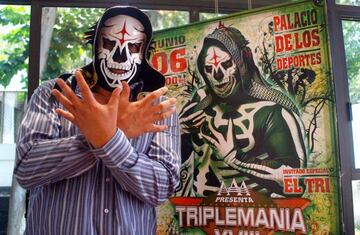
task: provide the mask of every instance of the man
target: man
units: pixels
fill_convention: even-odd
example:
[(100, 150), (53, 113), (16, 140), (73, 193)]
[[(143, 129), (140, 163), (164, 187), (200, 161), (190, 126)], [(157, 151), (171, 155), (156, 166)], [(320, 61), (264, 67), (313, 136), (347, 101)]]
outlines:
[(197, 66), (205, 84), (196, 91), (180, 113), (180, 121), (182, 129), (182, 155), (184, 175), (190, 175), (180, 188), (181, 195), (186, 196), (198, 195), (205, 196), (218, 192), (222, 184), (229, 187), (235, 179), (239, 186), (245, 181), (247, 188), (271, 196), (284, 196), (282, 177), (283, 168), (302, 168), (306, 166), (306, 151), (302, 129), (302, 124), (299, 120), (297, 106), (284, 94), (268, 86), (262, 79), (252, 57), (251, 49), (247, 46), (248, 42), (238, 29), (221, 25), (206, 37), (198, 57)]
[[(114, 7), (107, 10), (99, 21), (90, 39), (93, 43), (94, 63), (75, 73), (75, 79), (67, 83), (61, 79), (56, 79), (57, 89), (53, 89), (55, 81), (46, 82), (38, 88), (31, 99), (19, 131), (15, 174), (20, 184), (30, 191), (29, 206), (27, 219), (26, 234), (156, 234), (156, 220), (155, 207), (167, 199), (173, 192), (178, 183), (180, 159), (179, 138), (179, 129), (174, 107), (175, 99), (164, 99), (165, 90), (163, 77), (149, 66), (145, 58), (152, 34), (151, 24), (145, 14), (136, 8), (124, 7)], [(130, 95), (134, 102), (129, 102)]]

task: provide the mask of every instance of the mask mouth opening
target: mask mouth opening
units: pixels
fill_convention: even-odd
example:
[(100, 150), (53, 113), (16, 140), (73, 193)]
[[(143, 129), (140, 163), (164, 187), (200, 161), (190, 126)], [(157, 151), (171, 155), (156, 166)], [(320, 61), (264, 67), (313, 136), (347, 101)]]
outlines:
[(223, 83), (221, 84), (215, 85), (216, 89), (220, 91), (225, 91), (228, 86), (232, 84), (224, 83)]
[(226, 97), (230, 95), (232, 93), (235, 86), (236, 85), (235, 78), (232, 78), (228, 80), (230, 81), (224, 82), (222, 82), (217, 84), (213, 84), (213, 89), (216, 94), (221, 97)]
[(115, 75), (121, 75), (125, 74), (128, 70), (118, 69), (113, 68), (109, 68), (110, 73), (114, 74)]
[(123, 65), (107, 63), (104, 58), (101, 62), (101, 68), (102, 72), (106, 75), (105, 78), (110, 86), (115, 86), (119, 84), (124, 80), (128, 82), (133, 78), (137, 71), (137, 67), (134, 63), (130, 65)]

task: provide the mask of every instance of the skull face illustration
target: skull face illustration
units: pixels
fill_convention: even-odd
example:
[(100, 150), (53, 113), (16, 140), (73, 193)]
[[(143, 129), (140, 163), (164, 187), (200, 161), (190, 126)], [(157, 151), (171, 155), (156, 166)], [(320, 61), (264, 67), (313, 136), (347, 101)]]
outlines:
[(104, 22), (104, 26), (100, 29), (98, 41), (99, 45), (97, 49), (95, 59), (99, 65), (101, 73), (109, 86), (114, 88), (121, 85), (121, 81), (126, 81), (129, 83), (136, 74), (143, 60), (146, 40), (146, 35), (144, 32), (144, 26), (136, 19), (130, 16), (123, 15), (119, 15), (109, 18)]
[(226, 51), (216, 46), (211, 46), (207, 49), (206, 53), (204, 69), (205, 74), (210, 83), (210, 85), (214, 92), (220, 97), (225, 98), (229, 96), (234, 91), (236, 83), (236, 75), (235, 77), (236, 69), (236, 65), (233, 60), (230, 54)]

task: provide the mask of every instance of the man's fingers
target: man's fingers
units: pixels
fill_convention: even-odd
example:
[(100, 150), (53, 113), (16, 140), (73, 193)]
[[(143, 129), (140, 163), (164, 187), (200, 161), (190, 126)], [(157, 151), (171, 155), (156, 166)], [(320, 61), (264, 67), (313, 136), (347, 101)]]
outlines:
[(146, 96), (145, 97), (143, 100), (144, 103), (147, 104), (154, 102), (156, 100), (163, 95), (168, 91), (168, 88), (167, 87), (164, 87), (160, 88), (152, 92)]
[(156, 113), (158, 113), (166, 111), (169, 109), (177, 108), (175, 106), (176, 102), (176, 99), (175, 98), (171, 98), (169, 99), (168, 99), (164, 101), (159, 104), (154, 106), (153, 111)]
[(164, 131), (169, 127), (166, 125), (161, 125), (153, 124), (149, 126), (146, 130), (146, 132), (160, 132)]
[(163, 120), (171, 116), (175, 111), (175, 109), (171, 109), (167, 111), (166, 112), (158, 113), (153, 116), (153, 122), (155, 122)]
[(115, 105), (117, 108), (119, 101), (120, 97), (120, 93), (121, 89), (117, 87), (117, 88), (114, 89), (109, 100), (108, 105)]
[(58, 108), (54, 111), (58, 114), (68, 120), (76, 125), (75, 120), (75, 119), (74, 115), (67, 111), (65, 111), (61, 109)]
[(77, 106), (81, 104), (80, 100), (67, 84), (61, 79), (57, 79), (56, 82), (59, 86), (64, 94), (70, 101), (73, 105)]
[(129, 100), (130, 94), (130, 88), (127, 82), (122, 82), (122, 86), (123, 88), (121, 92), (121, 98), (126, 98), (126, 100)]
[(71, 112), (73, 112), (74, 108), (73, 109), (73, 105), (62, 93), (55, 89), (54, 90), (53, 88), (52, 93), (59, 103), (61, 103), (65, 108)]
[(77, 70), (75, 73), (77, 83), (79, 87), (84, 100), (91, 101), (95, 100), (94, 99), (93, 95), (81, 72), (79, 71), (81, 70)]

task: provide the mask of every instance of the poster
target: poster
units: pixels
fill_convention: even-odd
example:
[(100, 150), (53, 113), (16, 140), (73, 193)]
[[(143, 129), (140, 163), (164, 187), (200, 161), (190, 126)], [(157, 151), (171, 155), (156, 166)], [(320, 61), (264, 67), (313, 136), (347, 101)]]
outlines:
[(158, 208), (158, 234), (225, 234), (229, 235), (262, 234), (340, 234), (341, 229), (340, 206), (339, 170), (337, 151), (337, 135), (327, 30), (325, 5), (315, 5), (311, 0), (269, 8), (262, 8), (154, 33), (154, 49), (150, 58), (152, 65), (166, 77), (166, 84), (169, 88), (168, 96), (177, 97), (177, 111), (180, 119), (182, 157), (181, 182), (171, 199)]

